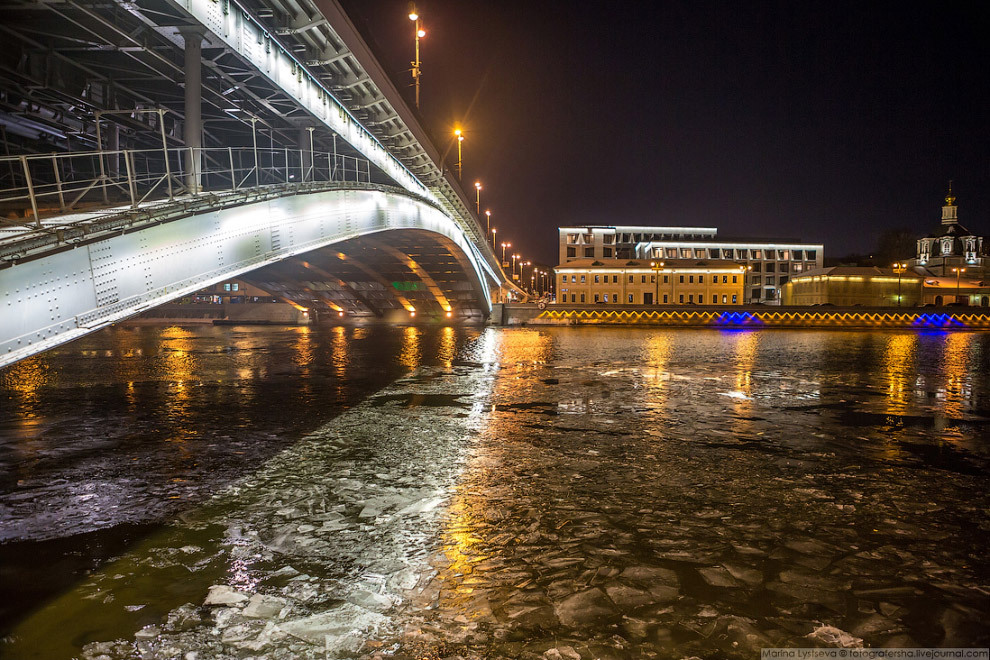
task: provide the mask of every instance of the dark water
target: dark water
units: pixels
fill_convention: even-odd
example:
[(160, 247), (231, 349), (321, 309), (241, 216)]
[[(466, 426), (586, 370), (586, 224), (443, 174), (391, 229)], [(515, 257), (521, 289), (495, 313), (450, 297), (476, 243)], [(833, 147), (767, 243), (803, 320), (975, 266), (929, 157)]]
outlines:
[(157, 529), (163, 521), (208, 497), (371, 393), (421, 365), (447, 365), (479, 330), (398, 328), (212, 327), (116, 327), (0, 371), (0, 588), (0, 635), (32, 608)]
[[(115, 329), (2, 373), (2, 560), (9, 657), (194, 657), (612, 658), (752, 657), (769, 646), (987, 646), (989, 617), (990, 335), (974, 333), (718, 331), (644, 329), (205, 329)], [(210, 586), (231, 588), (227, 604), (202, 606)], [(10, 604), (23, 598), (37, 611), (15, 613)]]

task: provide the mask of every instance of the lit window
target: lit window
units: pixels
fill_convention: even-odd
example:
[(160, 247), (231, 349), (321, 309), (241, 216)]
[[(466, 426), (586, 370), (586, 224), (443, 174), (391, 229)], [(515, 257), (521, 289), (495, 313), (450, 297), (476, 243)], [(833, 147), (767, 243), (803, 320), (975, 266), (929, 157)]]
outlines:
[(234, 282), (236, 283), (232, 283), (231, 288), (232, 291), (237, 291), (239, 286), (238, 283)]
[(628, 303), (633, 303), (633, 294), (628, 294)]
[(580, 281), (581, 283), (585, 283), (586, 281), (586, 277), (585, 275), (581, 275), (580, 277)]
[(576, 283), (577, 281), (577, 277), (576, 275), (572, 275), (571, 277), (571, 281), (572, 283)]
[(229, 283), (225, 283), (224, 286), (224, 291), (231, 291), (231, 284)]
[(600, 279), (600, 277), (599, 275), (595, 275), (594, 277), (594, 281), (595, 283), (599, 283)]
[(734, 294), (732, 296), (732, 304), (737, 304), (737, 296), (738, 295)]
[(723, 294), (722, 297), (722, 304), (726, 304), (727, 302), (727, 296)]

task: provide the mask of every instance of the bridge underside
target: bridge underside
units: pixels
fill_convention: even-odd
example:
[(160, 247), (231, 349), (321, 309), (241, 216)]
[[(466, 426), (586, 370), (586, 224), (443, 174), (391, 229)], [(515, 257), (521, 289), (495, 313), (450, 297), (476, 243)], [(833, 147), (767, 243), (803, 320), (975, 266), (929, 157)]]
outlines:
[(0, 266), (0, 367), (9, 364), (167, 302), (183, 298), (212, 285), (232, 279), (243, 279), (297, 306), (315, 310), (316, 318), (329, 313), (399, 320), (482, 320), (491, 310), (490, 282), (498, 282), (474, 245), (455, 222), (436, 206), (394, 188), (334, 184), (287, 188), (278, 196), (216, 198), (212, 204), (191, 210), (185, 201), (164, 207), (142, 219), (127, 213), (95, 224), (61, 225), (59, 238), (29, 237), (4, 247), (12, 258)]
[(376, 318), (392, 320), (411, 318), (426, 320), (450, 318), (459, 321), (482, 321), (488, 312), (479, 301), (470, 263), (450, 240), (428, 231), (410, 229), (378, 233), (344, 241), (287, 259), (242, 275), (237, 278), (307, 310), (314, 321), (332, 318)]

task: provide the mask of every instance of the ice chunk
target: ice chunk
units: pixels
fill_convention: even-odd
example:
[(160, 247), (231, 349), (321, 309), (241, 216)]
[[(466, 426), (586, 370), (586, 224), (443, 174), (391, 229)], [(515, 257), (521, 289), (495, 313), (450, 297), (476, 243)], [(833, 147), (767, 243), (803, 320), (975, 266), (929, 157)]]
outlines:
[(558, 618), (563, 625), (575, 628), (604, 623), (619, 616), (613, 604), (601, 589), (595, 588), (576, 593), (555, 604), (554, 608)]
[(679, 581), (677, 574), (672, 570), (664, 568), (648, 566), (632, 566), (623, 570), (619, 577), (629, 580), (647, 583), (657, 583), (666, 585), (679, 586)]
[(339, 639), (341, 644), (345, 644), (347, 638), (352, 635), (368, 632), (381, 627), (387, 622), (386, 618), (382, 615), (350, 603), (345, 603), (332, 610), (311, 616), (284, 622), (278, 626), (282, 631), (313, 644), (337, 647)]
[(824, 625), (817, 628), (805, 637), (819, 641), (829, 646), (844, 648), (863, 648), (863, 640), (852, 635), (833, 626)]
[(286, 605), (286, 601), (281, 598), (259, 594), (255, 594), (250, 599), (248, 604), (242, 612), (243, 616), (250, 618), (269, 619), (277, 616)]
[(249, 596), (226, 585), (212, 585), (209, 589), (204, 605), (215, 605), (230, 606), (240, 604), (248, 600)]
[(719, 567), (698, 568), (698, 572), (707, 584), (714, 587), (737, 587), (741, 586), (740, 582), (735, 579), (725, 568)]

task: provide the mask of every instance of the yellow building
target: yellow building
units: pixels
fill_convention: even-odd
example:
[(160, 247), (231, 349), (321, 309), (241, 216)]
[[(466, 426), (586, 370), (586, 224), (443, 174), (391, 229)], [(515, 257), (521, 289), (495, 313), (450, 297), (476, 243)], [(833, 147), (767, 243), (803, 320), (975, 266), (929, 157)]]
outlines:
[(608, 259), (577, 259), (555, 268), (558, 304), (642, 305), (742, 305), (746, 267), (728, 260), (707, 260), (673, 259), (657, 262), (644, 260)]
[(794, 277), (782, 287), (782, 304), (786, 306), (807, 306), (825, 304), (839, 306), (902, 307), (914, 307), (922, 304), (923, 278), (913, 271), (906, 269), (899, 273), (891, 268), (840, 266), (816, 270)]

